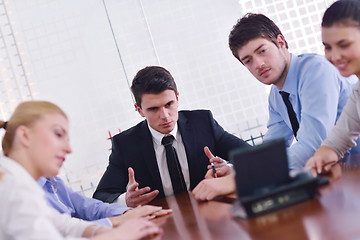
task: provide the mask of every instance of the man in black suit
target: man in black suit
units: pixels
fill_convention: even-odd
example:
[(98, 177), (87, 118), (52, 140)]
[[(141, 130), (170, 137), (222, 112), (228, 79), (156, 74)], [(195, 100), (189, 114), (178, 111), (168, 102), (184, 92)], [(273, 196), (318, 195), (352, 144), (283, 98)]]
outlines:
[[(178, 167), (181, 181), (183, 187), (181, 191), (192, 189), (205, 177), (210, 158), (214, 155), (228, 160), (228, 154), (232, 149), (250, 146), (242, 140), (228, 133), (214, 120), (210, 111), (206, 110), (184, 111), (178, 111), (178, 91), (174, 80), (170, 73), (163, 67), (151, 66), (138, 71), (132, 83), (131, 89), (136, 101), (135, 106), (140, 115), (146, 119), (135, 126), (113, 137), (112, 152), (109, 159), (109, 164), (106, 171), (101, 179), (93, 197), (106, 202), (112, 202), (116, 201), (124, 205), (135, 207), (149, 202), (155, 198), (160, 198), (171, 195), (177, 192), (178, 185), (173, 178), (171, 170)], [(168, 152), (162, 144), (162, 138), (171, 134), (175, 139), (172, 144), (177, 160), (175, 167), (168, 168)], [(204, 150), (206, 145), (210, 150)]]

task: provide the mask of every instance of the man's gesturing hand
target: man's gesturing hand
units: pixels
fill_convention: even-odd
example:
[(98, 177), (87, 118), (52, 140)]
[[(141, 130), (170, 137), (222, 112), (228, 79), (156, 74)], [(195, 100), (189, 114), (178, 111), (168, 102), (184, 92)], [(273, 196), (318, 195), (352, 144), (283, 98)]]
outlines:
[(146, 187), (139, 189), (139, 183), (136, 183), (134, 170), (130, 167), (128, 168), (128, 172), (129, 180), (126, 195), (126, 202), (127, 206), (132, 207), (137, 207), (137, 206), (146, 204), (153, 200), (158, 194), (159, 192), (160, 191), (156, 190), (150, 192), (150, 187)]
[[(219, 157), (215, 157), (207, 146), (204, 147), (204, 152), (205, 154), (209, 159), (210, 164), (214, 164), (215, 170), (216, 168), (217, 177), (220, 177), (225, 176), (231, 174), (231, 168), (227, 165), (225, 161)], [(211, 165), (208, 165), (208, 170), (205, 176), (205, 178), (215, 178), (214, 173)]]

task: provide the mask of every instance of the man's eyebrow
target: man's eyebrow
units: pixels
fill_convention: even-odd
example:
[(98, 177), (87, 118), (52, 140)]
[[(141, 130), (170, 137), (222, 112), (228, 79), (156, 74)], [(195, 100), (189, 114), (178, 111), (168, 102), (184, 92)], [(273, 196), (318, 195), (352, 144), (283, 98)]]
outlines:
[(160, 108), (157, 106), (152, 106), (150, 107), (145, 108), (148, 110)]
[[(147, 110), (156, 109), (160, 107), (161, 106), (151, 106), (146, 108)], [(171, 100), (167, 102), (163, 105), (165, 106), (171, 104), (175, 102), (175, 100)]]
[[(252, 52), (254, 52), (254, 53), (258, 51), (258, 50), (264, 46), (264, 44), (262, 44)], [(249, 57), (249, 55), (246, 55), (246, 56), (240, 59), (240, 61), (242, 61)]]

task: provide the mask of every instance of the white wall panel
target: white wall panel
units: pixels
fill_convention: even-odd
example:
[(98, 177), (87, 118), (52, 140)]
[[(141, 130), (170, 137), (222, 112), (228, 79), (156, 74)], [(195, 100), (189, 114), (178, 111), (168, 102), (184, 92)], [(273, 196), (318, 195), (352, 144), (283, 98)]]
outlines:
[[(249, 11), (266, 13), (279, 24), (288, 40), (292, 52), (321, 52), (322, 47), (319, 41), (319, 20), (326, 6), (324, 1), (287, 1), (187, 0), (98, 0), (0, 0), (9, 11), (6, 16), (10, 17), (12, 29), (17, 32), (16, 41), (19, 50), (22, 54), (23, 68), (29, 73), (28, 80), (35, 99), (49, 100), (59, 105), (68, 113), (71, 122), (71, 141), (74, 152), (68, 157), (62, 174), (71, 182), (74, 189), (83, 190), (89, 195), (107, 165), (110, 145), (107, 133), (116, 134), (119, 129), (124, 130), (142, 120), (134, 108), (129, 85), (138, 70), (148, 65), (162, 65), (172, 73), (180, 90), (180, 109), (210, 109), (221, 125), (228, 131), (246, 139), (264, 132), (267, 119), (267, 88), (256, 80), (232, 55), (228, 47), (228, 35), (232, 27), (243, 14)], [(1, 97), (1, 106), (5, 105), (11, 110), (14, 106), (5, 102), (5, 98)], [(1, 30), (6, 29), (5, 22), (0, 18)], [(4, 48), (0, 40), (0, 53)], [(2, 67), (7, 65), (1, 60)]]

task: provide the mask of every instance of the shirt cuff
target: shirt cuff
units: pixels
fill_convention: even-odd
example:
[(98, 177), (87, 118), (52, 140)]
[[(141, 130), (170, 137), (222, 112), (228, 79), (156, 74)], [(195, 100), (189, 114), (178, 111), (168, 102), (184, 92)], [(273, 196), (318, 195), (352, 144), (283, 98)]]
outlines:
[(119, 205), (127, 207), (126, 200), (126, 193), (127, 192), (123, 193), (118, 197), (117, 202)]

